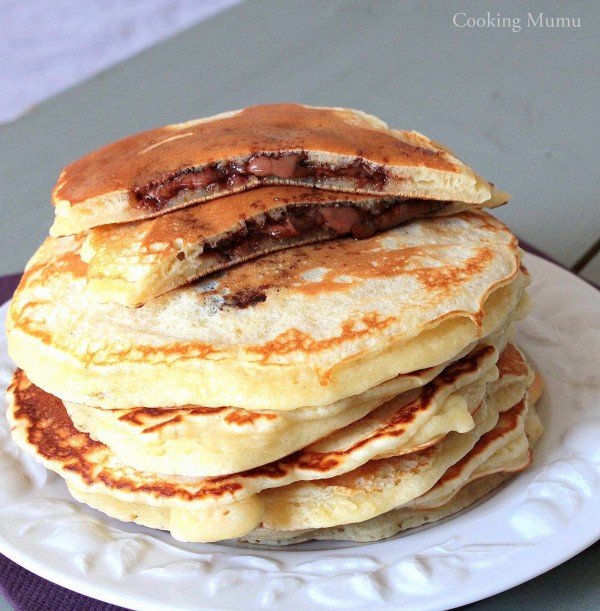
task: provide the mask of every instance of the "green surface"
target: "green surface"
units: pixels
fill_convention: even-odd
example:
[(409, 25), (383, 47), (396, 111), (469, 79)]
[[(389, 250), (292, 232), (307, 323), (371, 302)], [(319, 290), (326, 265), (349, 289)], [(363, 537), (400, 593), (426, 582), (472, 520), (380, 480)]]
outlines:
[(474, 16), (498, 13), (498, 2), (390, 0), (250, 0), (46, 102), (15, 123), (0, 128), (0, 200), (3, 210), (0, 273), (18, 272), (46, 234), (52, 218), (50, 192), (63, 165), (108, 141), (154, 126), (266, 101), (299, 101), (304, 103), (357, 107), (380, 116), (395, 127), (417, 129), (447, 144), (485, 176), (513, 194), (512, 204), (497, 212), (519, 235), (566, 264), (571, 264), (598, 238), (600, 215), (596, 191), (598, 139), (591, 135), (596, 124), (600, 86), (597, 71), (600, 48), (600, 5), (593, 0), (564, 3), (557, 0), (531, 1), (526, 7), (518, 0), (502, 1), (501, 16), (523, 17), (529, 12), (544, 11), (546, 15), (580, 16), (582, 27), (578, 29), (524, 28), (518, 33), (506, 28), (457, 28), (452, 19), (458, 11)]

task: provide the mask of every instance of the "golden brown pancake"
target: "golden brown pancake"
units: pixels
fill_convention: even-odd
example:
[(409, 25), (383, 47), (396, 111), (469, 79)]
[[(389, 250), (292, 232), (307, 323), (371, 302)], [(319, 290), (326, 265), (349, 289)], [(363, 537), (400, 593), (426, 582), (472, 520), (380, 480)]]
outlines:
[[(528, 364), (524, 356), (514, 343), (509, 340), (505, 347), (501, 353), (497, 365), (499, 372), (499, 380), (490, 384), (491, 389), (490, 393), (491, 397), (489, 400), (505, 406), (512, 406), (516, 404), (522, 396), (523, 392), (523, 380), (525, 380), (530, 397), (532, 397), (531, 391), (534, 380), (534, 374)], [(534, 397), (529, 400), (532, 405), (537, 402), (538, 397)], [(503, 408), (499, 408), (501, 412)]]
[(326, 540), (375, 541), (392, 536), (401, 531), (437, 521), (454, 514), (484, 497), (503, 483), (514, 474), (527, 468), (531, 462), (533, 449), (544, 430), (528, 397), (524, 397), (513, 407), (502, 412), (495, 427), (480, 437), (471, 450), (449, 468), (427, 492), (396, 508), (364, 521), (317, 529), (279, 530), (266, 528), (262, 525), (240, 539), (253, 543), (276, 545), (287, 545), (315, 539)]
[[(398, 406), (386, 406), (363, 421), (339, 431), (311, 446), (282, 460), (241, 473), (210, 479), (170, 476), (137, 470), (121, 462), (108, 447), (75, 429), (61, 401), (31, 384), (23, 372), (18, 369), (9, 390), (9, 415), (13, 436), (19, 445), (65, 478), (75, 496), (117, 517), (171, 530), (175, 536), (192, 540), (212, 540), (243, 535), (262, 522), (265, 527), (275, 530), (317, 528), (367, 519), (407, 502), (429, 490), (452, 465), (463, 458), (496, 423), (500, 406), (491, 407), (484, 397), (489, 375), (474, 377), (478, 358), (453, 364), (432, 382), (419, 391), (413, 400)], [(470, 422), (457, 428), (456, 409), (461, 401), (471, 415)], [(449, 410), (433, 430), (427, 430), (443, 409)], [(480, 347), (480, 359), (489, 352), (489, 347)], [(432, 416), (429, 410), (437, 403), (439, 413)], [(424, 412), (429, 416), (425, 423), (419, 421)], [(504, 437), (503, 429), (492, 438)]]
[(79, 256), (81, 237), (48, 238), (31, 261), (11, 305), (7, 327), (9, 353), (35, 384), (67, 401), (106, 408), (155, 407), (194, 405), (280, 411), (329, 404), (362, 392), (400, 374), (439, 365), (451, 359), (474, 342), (505, 326), (517, 311), (529, 278), (520, 271), (520, 250), (510, 230), (484, 212), (465, 212), (447, 217), (418, 220), (362, 241), (347, 238), (275, 252), (166, 294), (137, 309), (95, 302), (85, 289), (87, 269)]
[(78, 232), (99, 225), (147, 218), (197, 202), (241, 191), (264, 184), (298, 184), (340, 191), (481, 204), (492, 199), (493, 188), (445, 148), (415, 132), (391, 130), (379, 119), (358, 111), (336, 108), (318, 108), (294, 104), (276, 104), (252, 107), (207, 118), (159, 128), (129, 137), (101, 148), (74, 162), (63, 170), (53, 194), (56, 217), (51, 233), (55, 236)]
[[(436, 443), (406, 455), (400, 451), (377, 456), (348, 472), (330, 477), (301, 481), (281, 487), (267, 489), (260, 495), (265, 507), (265, 513), (261, 521), (262, 527), (272, 530), (296, 530), (331, 527), (341, 524), (366, 520), (412, 501), (432, 488), (452, 466), (469, 454), (477, 458), (467, 466), (459, 468), (461, 482), (494, 451), (498, 450), (523, 431), (526, 409), (520, 407), (518, 419), (505, 418), (499, 423), (499, 416), (513, 406), (492, 399), (504, 380), (499, 378), (499, 384), (489, 383), (485, 394), (470, 395), (477, 407), (470, 407), (475, 427), (466, 432), (450, 432)], [(475, 448), (479, 440), (500, 423), (498, 434), (489, 435), (483, 446), (488, 448), (488, 441), (497, 440), (486, 454)], [(517, 396), (517, 402), (525, 395), (530, 375), (521, 378), (521, 391)], [(504, 434), (511, 430), (510, 437)]]
[(283, 544), (314, 537), (372, 540), (451, 514), (488, 492), (510, 473), (526, 468), (543, 427), (531, 404), (542, 388), (521, 352), (509, 340), (512, 322), (526, 314), (528, 276), (515, 235), (481, 208), (504, 204), (508, 198), (441, 145), (416, 132), (394, 130), (375, 117), (348, 109), (273, 103), (143, 132), (99, 149), (65, 167), (54, 190), (55, 221), (49, 236), (31, 259), (13, 299), (7, 321), (8, 349), (18, 367), (9, 386), (7, 415), (16, 444), (63, 478), (73, 497), (118, 519), (169, 531), (177, 540), (204, 542), (235, 538)]
[[(340, 465), (355, 452), (359, 456), (366, 451), (373, 455), (372, 444), (377, 443), (377, 454), (408, 452), (433, 442), (451, 430), (467, 430), (472, 427), (471, 409), (476, 407), (478, 394), (484, 393), (486, 382), (497, 377), (496, 362), (499, 353), (493, 345), (484, 343), (445, 369), (437, 368), (421, 371), (409, 376), (401, 376), (359, 396), (323, 408), (306, 408), (285, 412), (252, 412), (227, 408), (205, 408), (106, 410), (64, 402), (66, 409), (78, 429), (105, 443), (123, 462), (140, 470), (202, 477), (230, 474), (271, 462), (297, 451), (294, 461), (286, 461), (278, 468), (279, 472), (298, 470), (297, 465)], [(394, 389), (405, 388), (404, 392), (394, 394)], [(415, 389), (427, 383), (425, 389)]]
[(114, 301), (130, 307), (138, 306), (161, 294), (218, 270), (284, 248), (323, 241), (347, 235), (363, 239), (416, 218), (454, 214), (473, 205), (456, 202), (430, 202), (393, 197), (377, 198), (371, 195), (350, 194), (296, 186), (267, 186), (200, 203), (153, 218), (127, 223), (104, 225), (91, 229), (81, 251), (82, 259), (88, 263), (88, 289), (101, 301)]
[(469, 482), (458, 491), (454, 498), (439, 508), (426, 510), (398, 508), (364, 521), (320, 529), (292, 531), (274, 530), (258, 527), (246, 535), (239, 538), (240, 541), (260, 545), (281, 546), (301, 543), (313, 540), (348, 541), (366, 543), (389, 538), (403, 531), (439, 521), (455, 514), (480, 500), (500, 486), (513, 474), (500, 472)]

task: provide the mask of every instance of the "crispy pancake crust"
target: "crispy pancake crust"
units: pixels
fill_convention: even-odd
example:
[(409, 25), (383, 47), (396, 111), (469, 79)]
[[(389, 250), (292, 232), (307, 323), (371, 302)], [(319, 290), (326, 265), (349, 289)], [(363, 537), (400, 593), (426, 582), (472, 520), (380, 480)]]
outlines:
[(464, 212), (454, 216), (417, 221), (362, 241), (345, 239), (278, 252), (231, 269), (202, 282), (178, 289), (133, 310), (114, 304), (98, 304), (85, 291), (87, 266), (79, 259), (80, 237), (49, 238), (34, 256), (12, 301), (7, 328), (10, 355), (35, 384), (67, 401), (106, 408), (163, 407), (192, 404), (213, 407), (229, 406), (263, 410), (286, 410), (311, 405), (326, 405), (361, 392), (398, 375), (447, 362), (475, 341), (503, 326), (516, 311), (529, 277), (520, 272), (520, 250), (514, 237), (506, 227), (484, 212)]
[[(415, 132), (391, 130), (379, 119), (358, 111), (336, 108), (316, 108), (291, 103), (252, 107), (207, 118), (163, 127), (129, 137), (101, 148), (74, 162), (63, 170), (52, 195), (57, 217), (51, 232), (55, 236), (78, 232), (97, 225), (148, 218), (193, 203), (265, 184), (307, 184), (335, 190), (440, 200), (453, 200), (479, 204), (491, 199), (493, 188), (445, 148)], [(311, 162), (328, 167), (332, 164), (348, 165), (358, 160), (372, 168), (384, 168), (388, 176), (383, 185), (368, 186), (354, 180), (324, 175), (317, 179), (288, 179), (275, 176), (260, 177), (252, 176), (243, 186), (232, 182), (215, 188), (185, 191), (157, 207), (139, 205), (135, 198), (135, 191), (147, 184), (159, 185), (182, 173), (227, 162), (242, 164), (257, 154), (267, 156), (305, 152)]]

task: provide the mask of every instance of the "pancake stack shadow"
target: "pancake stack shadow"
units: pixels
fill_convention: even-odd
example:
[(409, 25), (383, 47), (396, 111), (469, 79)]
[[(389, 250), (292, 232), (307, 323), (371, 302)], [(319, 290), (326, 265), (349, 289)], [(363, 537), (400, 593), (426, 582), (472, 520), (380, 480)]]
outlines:
[(534, 407), (542, 385), (516, 344), (512, 323), (528, 314), (528, 276), (515, 235), (485, 210), (505, 203), (509, 197), (472, 171), (447, 148), (415, 132), (393, 130), (378, 119), (357, 111), (283, 104), (256, 107), (152, 130), (103, 147), (65, 168), (52, 195), (57, 217), (49, 236), (32, 257), (11, 304), (7, 326), (9, 350), (18, 367), (8, 391), (12, 437), (21, 448), (64, 478), (72, 497), (115, 518), (169, 531), (177, 540), (199, 542), (231, 539), (281, 545), (316, 539), (374, 541), (453, 514), (481, 498), (528, 465), (543, 429)]

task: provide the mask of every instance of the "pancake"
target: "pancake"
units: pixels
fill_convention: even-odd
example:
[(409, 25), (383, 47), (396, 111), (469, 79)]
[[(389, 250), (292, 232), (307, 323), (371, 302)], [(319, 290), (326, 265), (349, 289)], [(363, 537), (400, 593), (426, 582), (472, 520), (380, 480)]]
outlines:
[[(269, 530), (297, 530), (332, 527), (341, 524), (363, 521), (402, 505), (427, 492), (455, 464), (470, 452), (478, 453), (476, 443), (499, 423), (499, 415), (511, 407), (498, 401), (489, 401), (489, 394), (485, 397), (479, 395), (474, 401), (480, 400), (474, 412), (471, 406), (475, 427), (466, 432), (450, 432), (437, 443), (412, 453), (392, 452), (382, 461), (379, 454), (351, 471), (325, 479), (316, 479), (297, 482), (282, 488), (267, 489), (260, 495), (265, 507), (261, 525)], [(500, 433), (492, 433), (493, 438), (501, 437), (497, 447), (512, 439), (505, 436), (503, 426)], [(519, 421), (524, 423), (526, 411), (524, 406), (519, 413)], [(527, 378), (522, 380), (522, 398), (527, 390)], [(511, 421), (511, 430), (516, 430), (517, 421)]]
[(267, 529), (258, 528), (240, 539), (240, 541), (264, 545), (289, 545), (314, 540), (373, 542), (392, 537), (400, 532), (444, 519), (474, 504), (504, 483), (513, 474), (501, 472), (467, 483), (452, 500), (438, 508), (430, 510), (396, 509), (365, 521), (298, 533), (294, 531), (271, 531)]
[(525, 396), (517, 405), (500, 413), (496, 426), (479, 439), (469, 454), (451, 466), (429, 491), (405, 505), (409, 508), (427, 510), (439, 508), (449, 502), (466, 482), (502, 471), (515, 472), (525, 469), (531, 463), (531, 454), (528, 438), (525, 431), (528, 408), (527, 400)]
[(349, 234), (362, 239), (416, 218), (454, 214), (468, 208), (469, 204), (458, 202), (428, 202), (395, 197), (377, 198), (370, 195), (349, 194), (304, 187), (276, 186), (262, 187), (187, 207), (154, 218), (128, 223), (105, 225), (91, 229), (82, 247), (81, 256), (88, 264), (88, 288), (100, 301), (114, 301), (130, 307), (138, 306), (168, 291), (219, 270), (268, 253), (298, 245), (319, 242)]
[(534, 408), (527, 398), (523, 398), (517, 405), (501, 414), (495, 427), (479, 439), (471, 451), (447, 470), (431, 489), (401, 506), (364, 521), (311, 530), (276, 530), (259, 527), (240, 539), (244, 541), (259, 544), (286, 545), (313, 540), (338, 540), (364, 542), (375, 541), (390, 537), (402, 531), (440, 520), (454, 514), (484, 497), (497, 488), (514, 474), (527, 468), (531, 462), (533, 448), (537, 442), (543, 430), (528, 425), (536, 417)]
[(459, 201), (478, 204), (491, 200), (494, 189), (444, 147), (415, 132), (392, 130), (379, 119), (358, 111), (336, 108), (318, 108), (293, 104), (277, 104), (253, 107), (184, 123), (166, 126), (129, 137), (101, 148), (65, 167), (53, 192), (56, 218), (50, 234), (57, 236), (74, 233), (100, 225), (148, 218), (190, 204), (268, 184), (290, 184), (314, 186), (331, 190), (443, 201)]
[(168, 531), (180, 541), (205, 542), (235, 539), (282, 544), (314, 538), (372, 540), (451, 514), (477, 499), (529, 464), (542, 425), (532, 405), (544, 386), (512, 341), (512, 323), (527, 314), (529, 277), (515, 235), (482, 209), (507, 203), (509, 197), (482, 178), (445, 147), (416, 132), (393, 130), (376, 117), (348, 109), (273, 103), (143, 132), (101, 148), (65, 167), (54, 190), (55, 221), (47, 238), (32, 258), (14, 295), (7, 319), (7, 348), (17, 367), (8, 390), (7, 416), (16, 445), (63, 478), (74, 498), (117, 519)]
[[(473, 425), (466, 398), (457, 394), (449, 404), (448, 396), (477, 380), (480, 394), (486, 382), (497, 376), (496, 361), (499, 353), (493, 345), (483, 344), (444, 369), (434, 368), (400, 376), (362, 394), (322, 408), (303, 408), (288, 412), (251, 412), (229, 408), (206, 408), (106, 410), (64, 402), (65, 408), (77, 429), (106, 444), (122, 462), (137, 469), (173, 474), (205, 477), (235, 473), (268, 463), (300, 450), (297, 460), (302, 464), (311, 461), (330, 462), (334, 459), (328, 452), (363, 444), (370, 437), (379, 437), (382, 453), (390, 442), (394, 452), (398, 452), (402, 442), (411, 440), (407, 451), (431, 441), (451, 430), (468, 430)], [(427, 384), (427, 392), (409, 389)], [(467, 400), (474, 407), (474, 398)], [(326, 439), (309, 446), (322, 437)]]
[(194, 405), (280, 411), (329, 404), (360, 393), (398, 375), (445, 363), (472, 344), (501, 328), (518, 312), (529, 276), (519, 268), (521, 252), (511, 231), (485, 212), (464, 212), (447, 217), (417, 220), (362, 241), (346, 238), (281, 251), (253, 260), (167, 294), (133, 310), (111, 303), (99, 304), (85, 291), (87, 267), (79, 257), (82, 237), (48, 238), (31, 260), (11, 305), (7, 327), (9, 353), (35, 384), (66, 401), (105, 408), (158, 407)]
[[(33, 385), (21, 370), (17, 370), (9, 390), (9, 419), (15, 441), (47, 466), (63, 476), (75, 497), (120, 519), (170, 530), (175, 537), (185, 540), (216, 540), (245, 535), (260, 523), (271, 529), (304, 529), (365, 520), (423, 494), (435, 484), (449, 467), (470, 452), (480, 438), (495, 426), (499, 413), (484, 400), (487, 382), (496, 378), (488, 368), (488, 374), (475, 378), (472, 360), (467, 368), (456, 363), (418, 392), (418, 396), (392, 413), (384, 406), (388, 418), (366, 416), (366, 420), (341, 430), (299, 452), (274, 463), (241, 473), (210, 479), (170, 476), (136, 470), (120, 461), (108, 447), (75, 429), (61, 401)], [(433, 404), (437, 404), (441, 418), (433, 428), (428, 428), (434, 420), (430, 412), (424, 424), (415, 420)], [(466, 409), (468, 418), (457, 432), (450, 432), (458, 420), (457, 413)], [(480, 351), (489, 355), (489, 346)]]
[[(535, 374), (529, 366), (525, 357), (513, 342), (509, 341), (501, 352), (497, 365), (499, 372), (499, 379), (495, 382), (491, 382), (488, 402), (495, 402), (494, 408), (500, 411), (518, 403), (523, 395), (523, 382), (525, 381), (532, 404), (536, 403), (539, 397), (537, 390), (538, 383), (534, 383)], [(535, 395), (531, 394), (534, 386), (536, 390)], [(512, 335), (512, 329), (509, 329), (508, 335)]]

